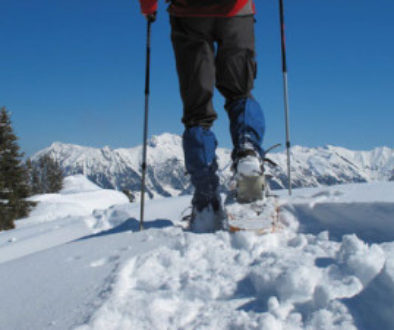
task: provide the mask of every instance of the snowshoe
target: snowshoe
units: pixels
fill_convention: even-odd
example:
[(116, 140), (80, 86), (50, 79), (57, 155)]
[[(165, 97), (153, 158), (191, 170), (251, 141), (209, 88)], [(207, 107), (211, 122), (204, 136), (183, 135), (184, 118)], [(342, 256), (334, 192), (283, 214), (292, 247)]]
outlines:
[(209, 233), (224, 229), (223, 228), (223, 224), (226, 216), (222, 206), (220, 194), (217, 192), (209, 201), (205, 200), (205, 203), (201, 204), (201, 196), (195, 193), (192, 201), (191, 214), (190, 214), (182, 218), (183, 221), (187, 222), (187, 224), (184, 228), (187, 230), (197, 233)]
[(226, 216), (225, 229), (230, 232), (249, 231), (259, 234), (264, 234), (274, 232), (277, 228), (279, 208), (276, 197), (270, 197), (263, 200), (259, 200), (246, 204), (240, 204), (236, 202), (229, 202), (225, 207)]
[(189, 228), (191, 232), (198, 233), (209, 233), (218, 231), (223, 229), (223, 223), (225, 216), (225, 214), (222, 208), (218, 210), (214, 210), (210, 204), (209, 206), (200, 211), (193, 209)]
[[(246, 150), (238, 153), (233, 165), (235, 184), (235, 188), (227, 197), (225, 201), (225, 207), (226, 219), (225, 228), (231, 232), (242, 231), (240, 230), (253, 231), (260, 234), (274, 231), (278, 216), (279, 207), (276, 196), (270, 196), (269, 189), (264, 172), (263, 162), (268, 162), (275, 166), (277, 165), (267, 158), (261, 159), (254, 150)], [(268, 150), (271, 150), (279, 145), (276, 145)]]

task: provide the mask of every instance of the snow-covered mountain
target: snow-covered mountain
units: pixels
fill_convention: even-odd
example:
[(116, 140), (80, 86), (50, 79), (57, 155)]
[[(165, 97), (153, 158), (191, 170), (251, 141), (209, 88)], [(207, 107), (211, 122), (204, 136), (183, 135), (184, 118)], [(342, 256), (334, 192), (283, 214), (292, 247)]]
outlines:
[[(291, 149), (292, 157), (292, 180), (294, 187), (310, 187), (345, 183), (381, 181), (394, 180), (394, 150), (386, 147), (377, 148), (370, 151), (352, 151), (344, 148), (331, 146), (312, 148), (296, 146)], [(138, 195), (140, 188), (142, 147), (138, 146), (130, 149), (112, 149), (105, 147), (101, 149), (61, 143), (54, 143), (49, 147), (39, 152), (33, 156), (33, 161), (43, 154), (48, 154), (59, 162), (67, 175), (76, 174), (83, 174), (101, 187), (122, 190), (127, 189)], [(166, 133), (159, 136), (154, 136), (149, 140), (148, 151), (147, 188), (150, 196), (174, 196), (190, 192), (191, 187), (185, 171), (181, 137)], [(267, 172), (274, 176), (270, 182), (273, 189), (286, 187), (287, 181), (285, 153), (274, 153), (268, 156), (280, 166), (269, 167)], [(219, 162), (221, 182), (225, 188), (231, 178), (231, 171), (230, 150), (219, 148), (217, 153)]]

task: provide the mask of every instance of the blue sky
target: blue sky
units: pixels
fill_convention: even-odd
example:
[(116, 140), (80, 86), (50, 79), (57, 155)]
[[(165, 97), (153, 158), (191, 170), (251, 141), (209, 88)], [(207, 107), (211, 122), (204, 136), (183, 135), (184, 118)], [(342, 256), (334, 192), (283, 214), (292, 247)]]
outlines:
[[(145, 35), (146, 24), (136, 0), (70, 0), (64, 1), (42, 0), (0, 0), (0, 106), (5, 105), (12, 113), (12, 119), (22, 149), (28, 156), (55, 141), (99, 147), (107, 145), (113, 148), (134, 146), (141, 143), (144, 103)], [(289, 77), (291, 135), (293, 144), (309, 146), (338, 145), (354, 149), (367, 149), (384, 145), (394, 148), (394, 18), (394, 1), (390, 0), (285, 0)], [(265, 146), (284, 141), (283, 99), (277, 0), (257, 0), (256, 46), (259, 71), (254, 93), (265, 111), (267, 126)], [(158, 20), (152, 27), (152, 66), (149, 135), (165, 132), (182, 133), (183, 129), (180, 119), (182, 111), (174, 60), (169, 36), (170, 32), (165, 2), (161, 0)], [(216, 92), (215, 105), (220, 117), (213, 126), (221, 147), (230, 147), (227, 118), (223, 108), (223, 99)]]

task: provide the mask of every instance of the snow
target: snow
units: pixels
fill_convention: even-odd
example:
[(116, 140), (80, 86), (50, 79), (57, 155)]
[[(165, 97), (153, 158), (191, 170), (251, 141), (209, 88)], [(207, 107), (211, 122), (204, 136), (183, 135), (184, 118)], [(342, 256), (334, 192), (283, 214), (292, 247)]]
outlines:
[(39, 203), (39, 207), (32, 211), (28, 219), (18, 222), (22, 225), (29, 224), (32, 222), (49, 221), (57, 219), (60, 217), (81, 216), (91, 214), (94, 209), (106, 209), (115, 204), (122, 204), (128, 202), (128, 198), (122, 193), (112, 190), (106, 190), (102, 189), (90, 181), (82, 175), (65, 177), (64, 183), (64, 187), (58, 194), (48, 194), (33, 196), (31, 200)]
[(65, 177), (63, 189), (59, 193), (39, 195), (34, 196), (30, 199), (38, 203), (37, 207), (31, 212), (28, 218), (15, 221), (16, 229), (12, 238), (10, 238), (14, 244), (10, 245), (1, 239), (1, 235), (5, 235), (9, 233), (0, 233), (0, 263), (6, 261), (29, 254), (40, 251), (59, 244), (68, 242), (90, 232), (86, 227), (85, 222), (92, 218), (92, 214), (101, 210), (105, 210), (116, 204), (124, 204), (128, 202), (128, 198), (122, 193), (112, 190), (101, 189), (82, 175)]
[[(308, 148), (294, 145), (291, 149), (292, 159), (292, 179), (294, 187), (311, 187), (356, 182), (368, 182), (394, 179), (394, 149), (382, 147), (367, 151), (354, 151), (339, 147), (330, 146), (317, 148)], [(81, 173), (87, 176), (101, 187), (122, 190), (127, 189), (133, 192), (138, 200), (140, 187), (142, 147), (138, 146), (131, 148), (112, 149), (105, 147), (101, 149), (68, 144), (54, 143), (49, 147), (39, 152), (32, 157), (33, 161), (45, 154), (57, 160), (67, 175)], [(190, 193), (190, 179), (186, 176), (181, 136), (165, 133), (158, 136), (154, 136), (148, 141), (147, 158), (148, 167), (146, 178), (146, 187), (151, 197), (167, 197)], [(287, 183), (287, 160), (285, 151), (278, 153), (269, 153), (268, 157), (278, 164), (278, 167), (266, 166), (267, 173), (272, 174), (274, 179), (272, 183), (273, 188), (283, 188)], [(228, 185), (233, 175), (231, 168), (231, 153), (229, 149), (217, 148), (220, 181), (223, 189)]]
[(229, 233), (221, 231), (213, 234), (197, 234), (183, 231), (180, 226), (181, 213), (190, 205), (191, 196), (165, 198), (147, 201), (145, 231), (138, 232), (139, 203), (129, 204), (125, 196), (119, 192), (99, 188), (82, 176), (67, 177), (65, 188), (59, 194), (34, 196), (40, 202), (30, 217), (17, 221), (17, 228), (0, 234), (0, 329), (277, 329), (391, 329), (394, 322), (394, 182), (380, 182), (294, 190), (294, 196), (288, 197), (285, 190), (279, 193), (281, 231), (260, 236), (249, 232)]

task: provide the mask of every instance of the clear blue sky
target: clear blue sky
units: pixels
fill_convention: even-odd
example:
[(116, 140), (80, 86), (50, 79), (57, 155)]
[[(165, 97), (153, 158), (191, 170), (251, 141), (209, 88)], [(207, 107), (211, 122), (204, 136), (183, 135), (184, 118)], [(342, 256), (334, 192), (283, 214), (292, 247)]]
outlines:
[[(146, 22), (140, 14), (138, 0), (70, 0), (64, 1), (42, 0), (0, 0), (0, 105), (6, 106), (12, 113), (12, 119), (22, 149), (29, 155), (55, 141), (100, 147), (107, 145), (113, 148), (134, 146), (141, 143), (144, 101), (145, 37)], [(307, 146), (338, 145), (355, 149), (367, 149), (384, 145), (394, 148), (394, 0), (285, 0), (289, 75), (290, 111), (292, 143)], [(266, 146), (284, 140), (282, 84), (277, 0), (257, 0), (257, 19), (256, 30), (259, 71), (254, 94), (263, 106), (267, 121)], [(170, 31), (165, 2), (161, 0), (158, 21), (153, 25), (151, 102), (150, 113), (150, 135), (165, 132), (182, 133), (183, 129), (180, 119), (182, 110), (172, 50), (169, 38)], [(228, 121), (222, 108), (223, 100), (216, 92), (215, 105), (220, 117), (214, 126), (221, 147), (229, 147)]]

